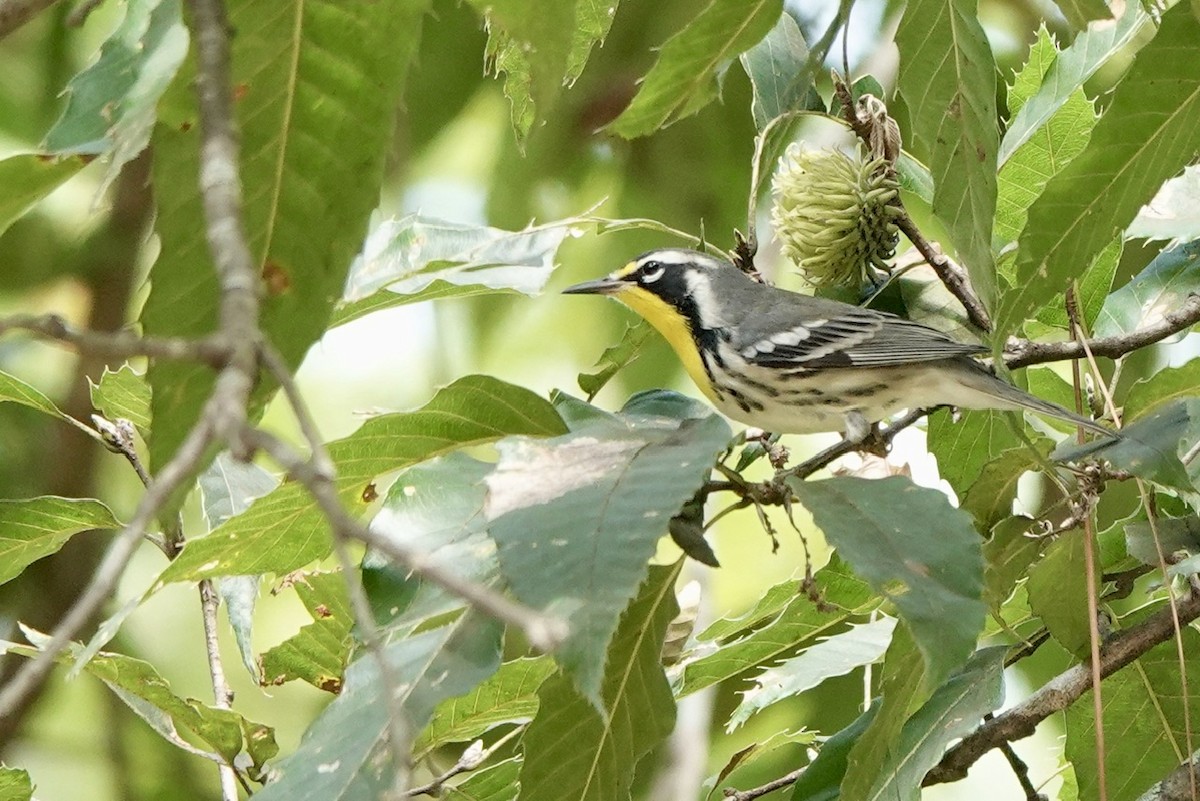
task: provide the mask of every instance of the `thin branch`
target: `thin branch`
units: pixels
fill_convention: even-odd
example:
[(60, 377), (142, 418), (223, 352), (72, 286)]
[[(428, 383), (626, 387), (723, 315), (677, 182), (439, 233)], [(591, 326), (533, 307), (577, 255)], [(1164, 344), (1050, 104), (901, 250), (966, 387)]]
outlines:
[(109, 359), (127, 359), (140, 356), (173, 361), (193, 361), (203, 363), (218, 369), (224, 367), (232, 350), (225, 342), (214, 337), (195, 339), (176, 337), (144, 337), (127, 330), (112, 333), (76, 329), (58, 315), (35, 315), (19, 314), (0, 319), (0, 335), (13, 331), (25, 331), (39, 338), (61, 342), (70, 345), (80, 352)]
[[(1048, 682), (1023, 701), (986, 722), (948, 751), (937, 766), (926, 775), (923, 784), (928, 785), (956, 781), (965, 777), (970, 766), (989, 751), (1004, 742), (1011, 742), (1032, 735), (1040, 722), (1071, 705), (1091, 687), (1091, 667), (1086, 664), (1077, 664)], [(1099, 662), (1101, 677), (1106, 678), (1173, 636), (1176, 629), (1171, 607), (1164, 607), (1134, 626), (1116, 633), (1103, 643), (1100, 649)], [(1200, 592), (1178, 602), (1177, 608), (1180, 625), (1200, 618)]]
[[(1097, 582), (1097, 561), (1095, 553), (1095, 530), (1091, 504), (1087, 504), (1088, 508), (1083, 517), (1088, 622), (1089, 626), (1089, 653), (1093, 707), (1095, 753), (1097, 766), (1097, 790), (1100, 801), (1108, 801), (1106, 763), (1106, 745), (1104, 724), (1099, 651), (1101, 640), (1099, 629), (1099, 613)], [(1084, 341), (1086, 337), (1078, 310), (1074, 285), (1066, 290), (1064, 297), (1066, 310), (1073, 338), (1081, 344), (1093, 367), (1095, 363)], [(1075, 359), (1072, 363), (1073, 383), (1076, 414), (1083, 414), (1082, 382), (1079, 361)], [(1076, 437), (1079, 444), (1085, 443), (1085, 435), (1082, 426), (1077, 426)], [(1109, 401), (1110, 410), (1116, 414), (1106, 386), (1104, 392)]]
[(218, 436), (234, 445), (245, 423), (247, 402), (258, 372), (258, 345), (262, 337), (259, 327), (259, 278), (246, 238), (242, 218), (242, 193), (239, 169), (239, 148), (234, 120), (230, 66), (229, 25), (222, 0), (189, 0), (197, 59), (196, 85), (202, 134), (200, 150), (199, 186), (204, 208), (206, 236), (220, 285), (219, 329), (230, 349), (229, 360), (219, 377), (213, 395), (217, 403), (214, 427)]
[(481, 740), (474, 741), (462, 754), (452, 767), (426, 784), (407, 790), (401, 797), (415, 797), (421, 795), (439, 796), (446, 782), (459, 775), (476, 769), (487, 761), (499, 748), (524, 731), (525, 726), (519, 725), (508, 732), (485, 750)]
[(1074, 341), (1052, 342), (1036, 342), (1020, 339), (1011, 339), (1005, 347), (1005, 363), (1010, 368), (1017, 368), (1031, 365), (1084, 357), (1089, 349), (1092, 355), (1115, 359), (1174, 335), (1200, 322), (1200, 294), (1192, 294), (1177, 307), (1166, 312), (1154, 323), (1130, 333), (1086, 340), (1086, 350), (1083, 342)]
[[(206, 579), (199, 582), (199, 589), (206, 651), (211, 685), (213, 689), (215, 709), (232, 710), (233, 692), (229, 685), (224, 671), (219, 649), (217, 612), (220, 604), (219, 597), (211, 580)], [(226, 764), (218, 764), (222, 801), (238, 801), (238, 777), (234, 766)]]
[(807, 768), (798, 769), (757, 787), (742, 791), (727, 787), (723, 792), (724, 798), (730, 801), (751, 801), (779, 789), (792, 785), (797, 781)]
[(332, 528), (343, 537), (360, 541), (391, 558), (413, 573), (461, 597), (476, 608), (502, 622), (519, 628), (533, 647), (544, 652), (552, 651), (563, 641), (567, 632), (564, 622), (512, 600), (488, 587), (468, 580), (431, 560), (428, 554), (413, 549), (363, 525), (348, 513), (339, 499), (330, 476), (320, 473), (314, 466), (281, 440), (261, 430), (251, 428), (245, 435), (246, 445), (265, 451), (288, 472), (292, 478), (305, 486), (329, 521)]
[(0, 0), (0, 41), (21, 27), (40, 12), (55, 4), (58, 0)]
[[(790, 477), (805, 478), (830, 464), (838, 458), (861, 448), (863, 444), (843, 439), (800, 464), (777, 474), (776, 479), (780, 480)], [(915, 409), (906, 413), (876, 435), (881, 445), (887, 445), (902, 431), (930, 413), (934, 409)]]

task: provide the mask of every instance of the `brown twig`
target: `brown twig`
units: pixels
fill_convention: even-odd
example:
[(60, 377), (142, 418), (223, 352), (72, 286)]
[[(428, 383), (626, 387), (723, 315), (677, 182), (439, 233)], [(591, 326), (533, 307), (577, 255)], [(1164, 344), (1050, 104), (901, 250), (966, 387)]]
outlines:
[[(1015, 751), (1010, 743), (1004, 741), (999, 748), (1013, 772), (1025, 796), (1026, 801), (1046, 801), (1046, 797), (1039, 793), (1037, 787), (1032, 783), (1029, 773), (1029, 767)], [(994, 717), (994, 713), (989, 713), (984, 716), (985, 721), (990, 720)]]
[(1186, 300), (1173, 309), (1167, 311), (1154, 323), (1130, 333), (1089, 339), (1084, 341), (1036, 342), (1020, 339), (1011, 339), (1006, 346), (1004, 359), (1007, 366), (1014, 369), (1031, 365), (1084, 357), (1089, 349), (1093, 356), (1101, 356), (1114, 359), (1167, 338), (1200, 322), (1200, 294), (1190, 294)]
[(724, 798), (730, 801), (752, 801), (777, 790), (792, 785), (797, 781), (807, 768), (800, 768), (762, 785), (757, 787), (742, 791), (727, 787), (723, 792)]
[[(1032, 735), (1040, 722), (1071, 705), (1091, 687), (1091, 667), (1086, 664), (1078, 664), (1056, 676), (1023, 701), (986, 722), (948, 751), (924, 779), (924, 786), (960, 780), (965, 777), (968, 769), (987, 752), (1005, 742), (1011, 742)], [(1099, 658), (1100, 676), (1106, 678), (1175, 635), (1175, 625), (1171, 608), (1164, 607), (1130, 628), (1115, 633), (1101, 645)], [(1195, 594), (1178, 602), (1177, 608), (1180, 624), (1186, 624), (1200, 617), (1200, 594)]]
[(126, 359), (141, 356), (174, 361), (195, 361), (218, 369), (224, 367), (231, 353), (231, 349), (223, 338), (212, 337), (197, 339), (187, 339), (180, 337), (144, 337), (127, 330), (113, 333), (76, 329), (57, 315), (31, 315), (19, 314), (0, 319), (0, 335), (13, 331), (25, 331), (39, 338), (61, 342), (89, 355), (112, 359)]

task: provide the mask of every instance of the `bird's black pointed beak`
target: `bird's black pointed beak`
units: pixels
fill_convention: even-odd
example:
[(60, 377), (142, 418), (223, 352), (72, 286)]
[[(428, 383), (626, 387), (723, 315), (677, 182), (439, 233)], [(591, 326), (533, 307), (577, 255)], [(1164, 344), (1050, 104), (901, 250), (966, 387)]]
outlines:
[(604, 278), (581, 283), (571, 286), (563, 290), (563, 294), (593, 294), (610, 295), (616, 293), (626, 285), (624, 281), (607, 277)]

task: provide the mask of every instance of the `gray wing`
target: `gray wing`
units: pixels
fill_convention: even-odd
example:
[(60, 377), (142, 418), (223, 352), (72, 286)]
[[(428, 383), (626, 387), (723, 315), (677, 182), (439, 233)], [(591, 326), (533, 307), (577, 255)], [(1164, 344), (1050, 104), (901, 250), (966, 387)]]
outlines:
[(932, 361), (987, 352), (986, 346), (958, 341), (935, 329), (889, 314), (822, 299), (806, 298), (804, 304), (775, 302), (751, 311), (730, 344), (750, 363), (773, 368), (873, 367)]

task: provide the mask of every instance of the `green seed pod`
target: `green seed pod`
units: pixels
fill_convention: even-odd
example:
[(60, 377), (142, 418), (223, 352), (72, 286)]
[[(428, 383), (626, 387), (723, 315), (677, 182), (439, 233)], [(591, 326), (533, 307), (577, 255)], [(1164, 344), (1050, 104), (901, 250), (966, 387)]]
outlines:
[(893, 256), (898, 239), (891, 203), (898, 193), (898, 184), (890, 177), (884, 159), (867, 159), (860, 146), (851, 154), (836, 150), (805, 149), (792, 143), (781, 160), (773, 181), (772, 221), (785, 255), (797, 264), (804, 276), (816, 286), (824, 288), (836, 286), (850, 287), (857, 291), (865, 282), (873, 280), (872, 268), (887, 271), (887, 260)]

